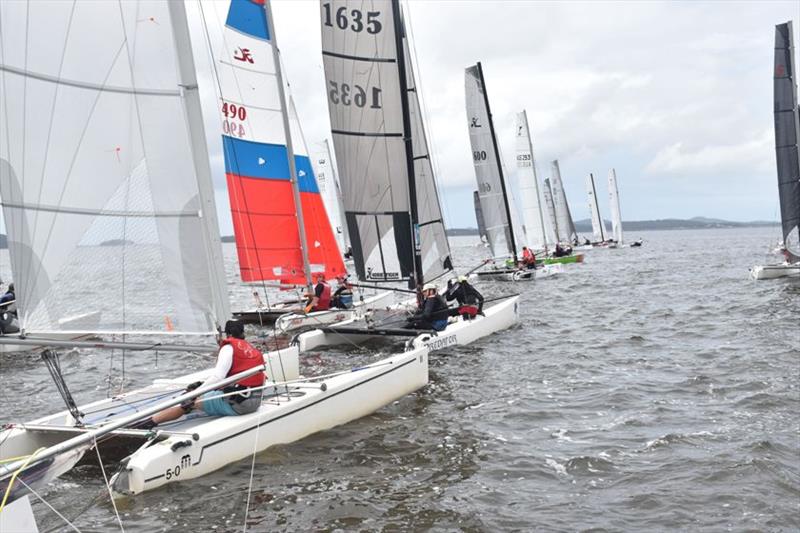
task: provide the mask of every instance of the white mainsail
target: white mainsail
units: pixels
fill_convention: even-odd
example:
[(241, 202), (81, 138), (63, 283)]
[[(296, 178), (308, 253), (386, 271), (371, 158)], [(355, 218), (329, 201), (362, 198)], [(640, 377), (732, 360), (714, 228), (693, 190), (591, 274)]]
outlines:
[(543, 183), (543, 193), (545, 204), (545, 209), (546, 213), (545, 218), (545, 230), (547, 238), (547, 242), (553, 246), (559, 242), (558, 235), (558, 224), (556, 216), (552, 189), (550, 179), (546, 178)]
[(492, 119), (481, 65), (480, 62), (465, 69), (465, 85), (467, 121), (480, 200), (492, 255), (496, 257), (507, 255), (516, 258), (517, 252), (511, 211)]
[[(165, 2), (51, 2), (0, 2), (0, 132), (0, 185), (21, 325), (28, 332), (90, 331), (96, 333), (213, 333), (228, 314), (228, 300), (193, 58), (183, 6)], [(76, 319), (77, 315), (89, 316), (90, 323)]]
[(612, 238), (619, 244), (623, 244), (623, 237), (621, 215), (617, 180), (615, 170), (612, 168), (609, 173), (608, 178), (609, 198), (612, 222)]
[(554, 206), (559, 232), (559, 241), (563, 243), (572, 243), (577, 241), (577, 235), (568, 204), (560, 173), (559, 162), (555, 160), (551, 162), (552, 170), (551, 184), (552, 188)]
[(587, 191), (589, 204), (590, 208), (594, 242), (601, 242), (605, 241), (605, 232), (600, 214), (594, 178), (592, 174), (590, 173), (587, 178)]
[(312, 159), (318, 187), (339, 249), (343, 255), (347, 250), (346, 231), (344, 224), (343, 213), (340, 209), (341, 203), (341, 197), (329, 146), (327, 138)]
[(369, 3), (369, 11), (364, 10), (364, 2), (339, 0), (321, 3), (323, 59), (328, 90), (328, 103), (335, 151), (344, 200), (346, 224), (349, 231), (356, 271), (360, 279), (369, 281), (432, 280), (453, 269), (426, 137), (409, 47), (398, 1), (377, 1)]
[(538, 182), (526, 110), (516, 114), (517, 165), (520, 170), (520, 187), (522, 198), (522, 209), (528, 246), (535, 250), (547, 250), (547, 239), (545, 233), (544, 215), (541, 206)]

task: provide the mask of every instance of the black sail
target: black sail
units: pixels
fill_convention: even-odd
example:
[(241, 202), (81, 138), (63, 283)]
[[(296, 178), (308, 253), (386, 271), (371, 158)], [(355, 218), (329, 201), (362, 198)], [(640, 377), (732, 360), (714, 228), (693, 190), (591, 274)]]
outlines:
[(800, 261), (800, 154), (798, 150), (798, 133), (800, 129), (800, 118), (798, 114), (798, 101), (795, 71), (792, 21), (776, 25), (774, 84), (774, 108), (775, 136), (778, 183), (784, 244), (790, 255), (790, 262)]

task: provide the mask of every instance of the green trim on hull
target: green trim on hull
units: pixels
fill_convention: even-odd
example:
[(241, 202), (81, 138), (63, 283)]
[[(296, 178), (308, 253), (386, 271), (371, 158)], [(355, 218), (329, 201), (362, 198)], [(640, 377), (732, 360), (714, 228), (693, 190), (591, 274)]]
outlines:
[(536, 264), (539, 265), (561, 264), (576, 263), (583, 263), (583, 254), (573, 254), (573, 255), (558, 257), (549, 257), (542, 259), (537, 259)]

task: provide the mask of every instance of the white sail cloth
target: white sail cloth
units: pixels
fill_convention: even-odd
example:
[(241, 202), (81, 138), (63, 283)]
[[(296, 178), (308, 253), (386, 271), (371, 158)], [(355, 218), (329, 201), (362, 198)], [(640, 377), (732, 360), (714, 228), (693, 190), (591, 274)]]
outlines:
[[(228, 312), (213, 197), (209, 198), (210, 173), (201, 122), (186, 115), (199, 116), (199, 100), (184, 14), (173, 22), (173, 7), (166, 2), (3, 2), (0, 6), (0, 110), (0, 186), (22, 327), (30, 331), (90, 330), (100, 332), (212, 332)], [(91, 325), (72, 318), (87, 313), (92, 315)]]

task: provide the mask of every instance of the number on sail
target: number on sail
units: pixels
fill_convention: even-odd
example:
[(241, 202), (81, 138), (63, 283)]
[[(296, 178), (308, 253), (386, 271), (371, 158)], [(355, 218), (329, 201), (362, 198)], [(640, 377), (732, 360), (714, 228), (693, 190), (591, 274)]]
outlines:
[[(333, 81), (329, 81), (330, 86), (329, 95), (329, 99), (333, 104), (349, 106), (353, 104), (357, 107), (361, 108), (365, 107), (368, 102), (367, 91), (362, 87), (358, 85), (351, 86), (346, 83), (340, 83)], [(372, 87), (370, 91), (369, 103), (371, 109), (381, 109), (381, 89), (377, 87)]]
[(365, 30), (370, 34), (378, 34), (382, 29), (382, 24), (378, 18), (382, 12), (379, 11), (366, 11), (366, 18), (363, 11), (357, 9), (353, 9), (348, 13), (346, 5), (336, 10), (335, 16), (332, 12), (330, 3), (324, 3), (323, 7), (325, 11), (325, 25), (343, 30), (349, 29), (355, 32), (359, 33)]

